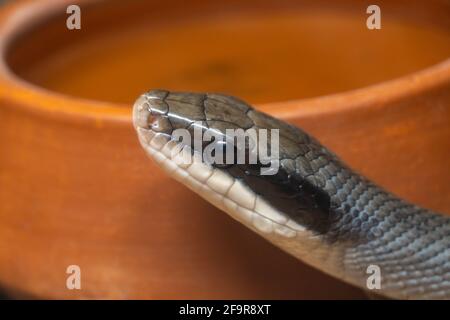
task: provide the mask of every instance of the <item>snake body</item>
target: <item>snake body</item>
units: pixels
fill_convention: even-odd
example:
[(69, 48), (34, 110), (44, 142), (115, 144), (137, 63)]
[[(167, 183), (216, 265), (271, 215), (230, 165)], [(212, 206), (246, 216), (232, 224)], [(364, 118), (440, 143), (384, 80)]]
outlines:
[[(293, 256), (337, 278), (367, 290), (372, 268), (377, 268), (380, 276), (380, 286), (375, 288), (375, 293), (391, 298), (410, 299), (450, 299), (450, 218), (406, 202), (373, 183), (346, 166), (338, 157), (301, 129), (256, 110), (246, 103), (236, 98), (218, 94), (184, 93), (154, 90), (142, 95), (136, 102), (133, 109), (133, 121), (143, 148), (170, 175), (234, 218)], [(182, 143), (173, 138), (173, 131), (182, 127), (190, 131), (200, 128), (204, 132), (213, 131), (226, 137), (226, 129), (279, 129), (279, 169), (275, 175), (260, 175), (261, 164), (243, 164), (219, 165), (205, 162), (191, 144)], [(194, 155), (192, 163), (186, 164), (176, 160), (188, 154)]]

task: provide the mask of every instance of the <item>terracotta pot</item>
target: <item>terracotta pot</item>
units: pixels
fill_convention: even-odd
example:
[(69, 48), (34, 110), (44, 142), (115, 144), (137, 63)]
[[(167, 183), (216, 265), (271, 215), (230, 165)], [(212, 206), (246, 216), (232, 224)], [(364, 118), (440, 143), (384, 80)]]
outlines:
[[(382, 11), (382, 30), (368, 30), (365, 25), (367, 4), (355, 1), (340, 1), (339, 5), (314, 1), (247, 1), (205, 2), (193, 1), (81, 1), (81, 30), (66, 29), (66, 8), (72, 1), (20, 1), (4, 6), (0, 13), (0, 284), (9, 294), (43, 298), (362, 298), (362, 292), (302, 264), (264, 241), (168, 177), (147, 159), (140, 147), (131, 124), (130, 106), (137, 95), (150, 88), (161, 87), (176, 90), (220, 91), (243, 97), (263, 110), (303, 127), (332, 149), (353, 167), (395, 193), (418, 204), (444, 212), (450, 212), (449, 182), (450, 118), (450, 8), (447, 1), (378, 1)], [(68, 290), (66, 268), (75, 264), (81, 267), (81, 290)]]

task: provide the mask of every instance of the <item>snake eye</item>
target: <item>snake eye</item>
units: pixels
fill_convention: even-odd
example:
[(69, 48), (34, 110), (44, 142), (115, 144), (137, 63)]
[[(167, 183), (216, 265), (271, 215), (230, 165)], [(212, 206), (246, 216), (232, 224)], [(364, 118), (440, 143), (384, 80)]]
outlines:
[(147, 118), (147, 124), (148, 128), (149, 128), (154, 131), (159, 131), (158, 128), (160, 127), (159, 122), (156, 116), (149, 114)]
[(169, 134), (173, 131), (172, 126), (167, 116), (163, 116), (150, 114), (148, 117), (148, 125), (151, 130), (157, 132), (161, 132)]

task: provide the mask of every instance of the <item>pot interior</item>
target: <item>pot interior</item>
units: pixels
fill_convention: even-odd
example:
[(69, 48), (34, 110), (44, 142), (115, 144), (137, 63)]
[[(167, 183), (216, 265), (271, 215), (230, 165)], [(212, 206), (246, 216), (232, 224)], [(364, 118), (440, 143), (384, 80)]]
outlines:
[(64, 8), (32, 29), (29, 33), (17, 40), (8, 50), (7, 59), (10, 69), (20, 77), (38, 86), (68, 95), (117, 103), (129, 104), (141, 93), (151, 88), (167, 88), (172, 90), (213, 91), (233, 94), (254, 103), (263, 103), (319, 96), (359, 88), (405, 75), (443, 61), (450, 56), (450, 6), (440, 2), (408, 1), (407, 5), (381, 1), (381, 30), (369, 30), (366, 26), (368, 4), (354, 1), (341, 1), (337, 4), (318, 1), (248, 1), (244, 3), (236, 0), (207, 3), (195, 1), (170, 1), (108, 1), (81, 6), (81, 30), (67, 30), (66, 25), (67, 15)]

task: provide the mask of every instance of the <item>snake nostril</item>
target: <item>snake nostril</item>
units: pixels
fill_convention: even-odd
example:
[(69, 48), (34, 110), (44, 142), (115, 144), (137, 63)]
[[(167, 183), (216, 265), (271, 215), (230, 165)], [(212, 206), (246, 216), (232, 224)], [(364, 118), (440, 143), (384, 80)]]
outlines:
[(148, 129), (150, 126), (152, 120), (149, 118), (153, 118), (150, 111), (150, 107), (144, 96), (139, 97), (134, 104), (133, 109), (133, 123), (136, 128), (138, 127)]
[(156, 116), (149, 114), (147, 118), (147, 124), (148, 128), (154, 131), (159, 131), (160, 124)]

